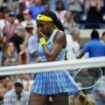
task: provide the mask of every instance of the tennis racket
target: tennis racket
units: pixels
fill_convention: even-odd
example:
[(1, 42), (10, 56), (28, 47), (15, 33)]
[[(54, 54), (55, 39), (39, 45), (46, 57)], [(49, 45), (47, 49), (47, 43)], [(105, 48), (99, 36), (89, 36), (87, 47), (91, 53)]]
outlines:
[(82, 90), (90, 89), (96, 86), (100, 81), (103, 75), (102, 69), (100, 68), (91, 68), (93, 69), (88, 68), (84, 68), (84, 69), (77, 70), (74, 74), (74, 79), (78, 84), (79, 82), (81, 86), (80, 86)]

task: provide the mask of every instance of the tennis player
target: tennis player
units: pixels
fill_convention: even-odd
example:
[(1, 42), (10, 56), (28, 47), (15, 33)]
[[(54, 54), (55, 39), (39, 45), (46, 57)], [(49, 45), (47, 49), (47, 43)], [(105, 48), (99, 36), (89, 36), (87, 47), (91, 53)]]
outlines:
[[(80, 90), (80, 89), (76, 84), (73, 79), (70, 75), (68, 71), (64, 70), (59, 71), (55, 70), (57, 71), (45, 72), (37, 73), (33, 84), (31, 89), (31, 93), (29, 101), (29, 105), (45, 105), (48, 97), (52, 97), (53, 105), (69, 105), (68, 98), (68, 94), (71, 95), (73, 95), (81, 91)], [(39, 14), (36, 19), (37, 19), (38, 35), (40, 43), (39, 48), (40, 62), (48, 62), (57, 61), (61, 61), (65, 60), (65, 54), (66, 40), (66, 36), (63, 31), (64, 31), (63, 27), (60, 21), (53, 12), (49, 11), (44, 11)]]

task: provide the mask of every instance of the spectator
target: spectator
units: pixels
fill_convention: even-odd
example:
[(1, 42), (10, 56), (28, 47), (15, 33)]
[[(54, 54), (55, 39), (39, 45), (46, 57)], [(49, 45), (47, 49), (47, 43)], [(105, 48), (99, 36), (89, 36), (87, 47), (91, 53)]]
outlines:
[(32, 18), (35, 19), (36, 19), (37, 15), (41, 12), (45, 10), (45, 5), (43, 5), (41, 0), (33, 0), (33, 4), (31, 4), (29, 8), (32, 14)]
[[(105, 8), (105, 0), (103, 0), (103, 5), (104, 3), (103, 11)], [(105, 14), (105, 11), (104, 12)]]
[(28, 32), (30, 36), (28, 42), (27, 50), (29, 59), (29, 63), (35, 63), (35, 61), (38, 56), (37, 49), (38, 51), (38, 40), (37, 35), (33, 35), (32, 30), (33, 30), (33, 26), (32, 22), (28, 22), (26, 28), (27, 33)]
[(29, 8), (29, 7), (33, 2), (33, 0), (27, 0), (25, 3), (26, 7)]
[[(102, 35), (101, 42), (105, 44), (105, 32), (103, 32)], [(102, 67), (103, 73), (104, 76), (105, 74), (105, 67)]]
[(79, 22), (82, 11), (83, 12), (82, 8), (83, 9), (82, 7), (84, 2), (84, 0), (67, 0), (67, 3), (68, 7), (67, 5), (69, 12), (70, 10), (73, 14), (76, 21), (77, 22)]
[(72, 13), (68, 11), (67, 13), (66, 11), (65, 18), (63, 24), (64, 30), (65, 28), (65, 33), (67, 34), (71, 34), (72, 29), (76, 27), (77, 27), (77, 25), (74, 19), (74, 17)]
[(80, 32), (78, 28), (74, 28), (71, 34), (72, 35), (66, 35), (67, 39), (67, 43), (66, 52), (66, 58), (69, 60), (76, 59), (78, 57), (80, 50), (80, 46), (78, 42), (79, 42), (80, 36)]
[(5, 7), (1, 7), (0, 12), (1, 12), (0, 25), (0, 30), (4, 31), (3, 30), (4, 28), (8, 23), (8, 15), (10, 11), (9, 10), (7, 7), (3, 8)]
[(3, 2), (3, 0), (0, 0), (0, 6), (2, 6)]
[(105, 103), (105, 88), (104, 90), (105, 84), (105, 77), (104, 75), (101, 79), (101, 80), (96, 87), (95, 86), (92, 92), (91, 91), (91, 96), (95, 99), (96, 103), (96, 105), (104, 105)]
[(25, 3), (26, 3), (27, 0), (20, 0), (20, 2)]
[(6, 47), (5, 47), (7, 43), (7, 37), (6, 34), (2, 31), (4, 31), (4, 27), (5, 27), (7, 23), (8, 25), (8, 20), (7, 22), (8, 14), (7, 16), (8, 12), (8, 8), (1, 7), (0, 10), (0, 50), (1, 56), (2, 54)]
[(84, 0), (67, 0), (68, 8), (68, 10), (74, 13), (78, 13), (82, 12), (82, 5)]
[(25, 4), (20, 2), (18, 5), (17, 12), (17, 20), (18, 18), (20, 23), (21, 22), (24, 20), (23, 13), (22, 14), (23, 10), (25, 10), (26, 7)]
[(66, 17), (64, 17), (67, 11), (65, 10), (64, 5), (62, 1), (58, 1), (57, 3), (56, 1), (56, 9), (55, 13), (59, 19), (60, 19), (62, 23), (64, 22), (64, 18)]
[(5, 95), (6, 90), (0, 83), (0, 105), (3, 105), (4, 93)]
[(87, 42), (84, 46), (81, 52), (79, 57), (82, 57), (87, 51), (89, 53), (89, 57), (96, 57), (105, 56), (105, 45), (102, 43), (101, 42), (99, 38), (99, 34), (97, 30), (93, 30), (91, 34), (91, 41)]
[(27, 22), (32, 22), (33, 26), (33, 34), (34, 34), (38, 33), (36, 31), (37, 26), (36, 28), (36, 20), (33, 20), (32, 18), (32, 14), (30, 10), (29, 9), (25, 9), (23, 12), (23, 16), (25, 20), (22, 22), (21, 23), (21, 27), (22, 25), (24, 29), (25, 28), (27, 24)]
[(27, 53), (26, 48), (22, 43), (20, 46), (20, 50), (21, 50), (19, 54), (19, 64), (27, 64), (27, 60), (28, 62), (27, 57)]
[(8, 2), (10, 1), (7, 0), (3, 0), (3, 4), (1, 4), (5, 7), (9, 6), (8, 5)]
[(18, 7), (19, 0), (9, 0), (8, 3), (8, 8), (11, 10), (16, 11), (16, 10)]
[(13, 42), (18, 53), (20, 52), (20, 45), (23, 44), (24, 40), (24, 37), (23, 37), (25, 33), (25, 30), (22, 26), (18, 26), (15, 31), (14, 35), (11, 37), (10, 42)]
[(50, 6), (49, 2), (46, 2), (46, 4), (45, 2), (46, 10), (50, 10)]
[(1, 45), (0, 48), (0, 68), (2, 65), (2, 63), (3, 51), (1, 48)]
[(102, 41), (105, 45), (105, 32), (103, 32), (102, 37)]
[(78, 94), (77, 94), (74, 96), (70, 97), (70, 105), (96, 105), (95, 100), (91, 97), (87, 95), (82, 92)]
[(0, 8), (0, 32), (4, 30), (3, 29), (5, 25), (4, 13), (2, 8)]
[(21, 28), (21, 24), (20, 27), (17, 33), (18, 33), (18, 34), (23, 40), (22, 44), (19, 45), (19, 51), (20, 49), (19, 54), (19, 64), (27, 64), (28, 61), (27, 56), (27, 50), (26, 52), (27, 48), (28, 42), (30, 36), (28, 32), (22, 27)]
[(12, 80), (10, 76), (8, 76), (4, 75), (6, 76), (1, 76), (0, 79), (0, 83), (5, 90), (5, 92), (6, 92), (12, 89), (13, 87)]
[(4, 43), (4, 39), (2, 31), (0, 29), (0, 66), (2, 66), (2, 61), (3, 51)]
[(20, 81), (16, 81), (14, 84), (14, 89), (12, 89), (5, 94), (4, 99), (4, 105), (9, 105), (7, 104), (12, 105), (28, 105), (29, 96), (27, 92), (23, 89), (23, 86), (21, 82)]
[(23, 84), (24, 89), (30, 93), (31, 85), (32, 87), (33, 80), (30, 79), (30, 75), (28, 74), (23, 74), (22, 78)]
[(50, 10), (53, 11), (57, 10), (56, 9), (56, 2), (58, 1), (62, 1), (64, 3), (66, 10), (67, 8), (67, 0), (47, 0), (45, 1), (49, 1), (50, 6)]
[(100, 24), (102, 21), (103, 14), (102, 13), (103, 4), (102, 0), (86, 0), (85, 5), (85, 9), (87, 13), (86, 26), (86, 28), (100, 28)]
[(7, 50), (4, 54), (3, 59), (3, 65), (6, 66), (11, 66), (19, 64), (18, 63), (18, 57), (17, 52), (13, 43), (11, 42), (9, 42), (7, 46)]
[[(26, 49), (28, 43), (29, 37), (30, 37), (28, 32), (22, 27), (20, 26), (22, 25), (19, 26), (20, 28), (17, 33), (18, 33), (19, 36), (22, 37), (23, 41), (22, 46), (21, 44), (22, 48), (20, 48), (21, 52), (23, 48), (24, 51)], [(25, 49), (24, 49), (24, 48), (25, 48)]]
[(19, 23), (17, 19), (16, 21), (16, 16), (15, 12), (11, 11), (8, 16), (8, 19), (9, 23), (5, 25), (7, 26), (4, 27), (4, 32), (7, 37), (7, 39), (10, 39), (13, 35), (15, 31), (17, 26), (18, 26)]
[[(99, 34), (97, 30), (93, 30), (91, 34), (91, 41), (87, 42), (84, 46), (80, 53), (79, 59), (80, 58), (85, 54), (88, 52), (89, 53), (89, 57), (91, 58), (94, 57), (98, 57), (105, 56), (105, 44), (101, 42), (99, 38)], [(90, 71), (93, 77), (94, 75), (95, 79), (98, 75), (99, 77), (98, 73), (97, 73), (93, 71), (97, 69), (95, 67), (94, 69)], [(105, 69), (104, 68), (102, 69), (105, 74)]]

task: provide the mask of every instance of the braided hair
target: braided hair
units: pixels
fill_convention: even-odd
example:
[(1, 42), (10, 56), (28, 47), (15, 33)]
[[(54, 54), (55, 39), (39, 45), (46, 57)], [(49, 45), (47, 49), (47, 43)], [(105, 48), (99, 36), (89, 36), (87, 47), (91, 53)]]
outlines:
[(64, 31), (63, 24), (62, 26), (61, 22), (57, 17), (55, 13), (48, 10), (41, 12), (40, 14), (51, 17), (53, 20), (53, 22), (59, 30)]

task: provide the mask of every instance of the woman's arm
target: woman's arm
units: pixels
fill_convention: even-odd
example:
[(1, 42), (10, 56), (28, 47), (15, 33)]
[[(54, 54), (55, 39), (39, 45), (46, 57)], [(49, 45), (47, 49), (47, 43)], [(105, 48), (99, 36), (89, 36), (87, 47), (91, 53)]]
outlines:
[(35, 63), (40, 63), (42, 59), (42, 57), (40, 56), (36, 58)]
[(4, 63), (4, 66), (9, 66), (10, 60), (10, 59), (11, 58), (7, 57)]
[(47, 61), (54, 61), (62, 49), (63, 48), (65, 47), (66, 43), (66, 37), (64, 33), (63, 32), (59, 32), (55, 37), (53, 41), (53, 44), (51, 50), (48, 49), (47, 45), (43, 45), (43, 49), (47, 59)]
[(100, 12), (102, 8), (102, 4), (101, 1), (97, 1), (96, 8), (98, 13), (99, 12)]
[(85, 12), (88, 12), (90, 8), (90, 3), (88, 2), (91, 2), (87, 0), (87, 2), (86, 0), (84, 6), (85, 4)]

